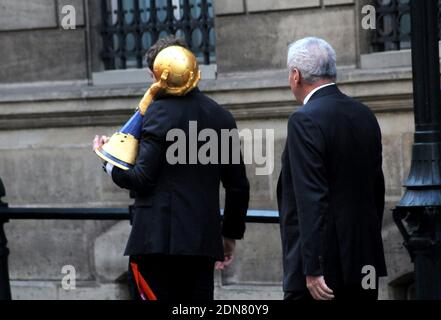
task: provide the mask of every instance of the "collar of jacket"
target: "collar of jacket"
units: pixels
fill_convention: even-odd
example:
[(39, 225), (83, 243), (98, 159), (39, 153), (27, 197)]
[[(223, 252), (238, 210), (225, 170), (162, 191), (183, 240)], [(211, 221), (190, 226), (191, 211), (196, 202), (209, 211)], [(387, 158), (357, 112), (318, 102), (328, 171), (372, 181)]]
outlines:
[(315, 99), (326, 96), (336, 94), (341, 94), (341, 92), (338, 88), (336, 84), (333, 84), (320, 89), (313, 94), (308, 101), (308, 103), (314, 100)]

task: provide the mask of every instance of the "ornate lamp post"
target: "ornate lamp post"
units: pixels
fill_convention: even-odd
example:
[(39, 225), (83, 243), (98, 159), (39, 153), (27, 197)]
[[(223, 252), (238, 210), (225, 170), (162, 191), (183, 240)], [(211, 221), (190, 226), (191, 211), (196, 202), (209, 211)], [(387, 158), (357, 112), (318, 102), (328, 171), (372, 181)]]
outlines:
[(438, 42), (439, 38), (438, 0), (411, 0), (411, 28), (413, 79), (415, 130), (410, 173), (404, 185), (406, 189), (405, 193), (393, 212), (394, 220), (404, 238), (404, 243), (410, 254), (415, 267), (415, 286), (417, 299), (441, 299), (441, 112), (440, 89), (440, 70)]

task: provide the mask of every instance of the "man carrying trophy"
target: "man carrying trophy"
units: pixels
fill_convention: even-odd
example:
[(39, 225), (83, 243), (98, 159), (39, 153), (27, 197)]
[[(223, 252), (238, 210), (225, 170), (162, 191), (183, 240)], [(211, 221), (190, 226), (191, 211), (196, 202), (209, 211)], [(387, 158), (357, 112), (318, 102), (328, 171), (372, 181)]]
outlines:
[[(124, 255), (129, 255), (132, 275), (139, 294), (136, 298), (166, 300), (212, 300), (214, 288), (214, 268), (222, 269), (232, 263), (236, 239), (241, 239), (245, 231), (245, 220), (249, 198), (249, 185), (243, 163), (221, 162), (203, 164), (171, 163), (167, 159), (167, 148), (174, 143), (166, 136), (171, 129), (179, 129), (186, 133), (186, 142), (190, 143), (189, 124), (196, 121), (198, 132), (208, 128), (216, 131), (219, 140), (223, 129), (231, 130), (236, 128), (235, 120), (231, 114), (201, 92), (197, 86), (200, 76), (196, 59), (181, 39), (171, 36), (160, 40), (148, 50), (146, 57), (147, 63), (156, 81), (146, 93), (135, 113), (120, 131), (109, 138), (96, 136), (93, 143), (94, 150), (104, 161), (105, 169), (117, 186), (130, 190), (135, 202), (130, 210), (132, 228)], [(219, 187), (221, 182), (225, 190), (225, 203), (222, 222), (219, 205)], [(240, 148), (233, 147), (229, 150), (219, 149), (219, 160), (224, 152), (240, 152)], [(191, 150), (187, 147), (187, 160)], [(202, 141), (196, 141), (199, 147)]]

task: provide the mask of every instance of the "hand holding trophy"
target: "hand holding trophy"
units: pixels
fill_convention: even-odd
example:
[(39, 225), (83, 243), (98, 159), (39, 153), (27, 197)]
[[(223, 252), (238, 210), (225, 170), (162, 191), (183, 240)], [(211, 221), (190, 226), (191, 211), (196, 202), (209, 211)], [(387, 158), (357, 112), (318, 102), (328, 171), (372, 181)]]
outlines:
[(181, 96), (186, 94), (198, 85), (200, 78), (200, 73), (196, 58), (192, 52), (180, 46), (170, 46), (159, 52), (154, 62), (153, 73), (157, 82), (151, 85), (141, 100), (134, 114), (119, 131), (112, 135), (108, 141), (100, 147), (95, 149), (95, 153), (102, 159), (124, 170), (130, 169), (135, 163), (138, 152), (139, 142), (141, 134), (143, 119), (147, 109), (154, 99), (160, 95), (172, 95)]

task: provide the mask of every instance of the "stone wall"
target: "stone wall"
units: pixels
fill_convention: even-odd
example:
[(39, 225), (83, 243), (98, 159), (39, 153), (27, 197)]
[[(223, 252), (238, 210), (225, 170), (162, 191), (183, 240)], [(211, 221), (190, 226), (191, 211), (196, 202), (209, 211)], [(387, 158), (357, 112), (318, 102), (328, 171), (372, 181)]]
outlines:
[(357, 36), (358, 30), (355, 26), (358, 9), (353, 0), (308, 0), (300, 1), (278, 0), (273, 1), (247, 0), (242, 1), (218, 0), (215, 3), (216, 22), (216, 54), (219, 72), (233, 72), (266, 69), (280, 69), (286, 67), (286, 52), (288, 44), (295, 40), (306, 36), (313, 35), (327, 39), (336, 49), (339, 65), (355, 65), (357, 61), (358, 40)]
[[(28, 82), (37, 81), (57, 81), (87, 78), (87, 50), (83, 0), (70, 1), (66, 0), (39, 0), (35, 1), (17, 0), (3, 0), (0, 5), (0, 57), (0, 83)], [(73, 4), (76, 10), (76, 30), (64, 30), (60, 25), (63, 15), (60, 9), (66, 4)]]
[[(355, 66), (358, 62), (360, 53), (370, 52), (370, 33), (359, 28), (361, 6), (371, 0), (304, 0), (300, 1), (280, 0), (215, 0), (216, 59), (219, 73), (278, 69), (286, 67), (285, 53), (288, 44), (294, 40), (309, 35), (313, 35), (325, 38), (336, 48), (339, 65)], [(91, 78), (91, 73), (103, 70), (100, 54), (102, 50), (100, 1), (68, 0), (39, 0), (30, 2), (23, 0), (4, 0), (0, 6), (0, 53), (2, 57), (0, 64), (0, 83), (44, 81), (83, 80)], [(76, 8), (76, 30), (65, 30), (60, 26), (63, 15), (61, 8), (68, 3)]]

